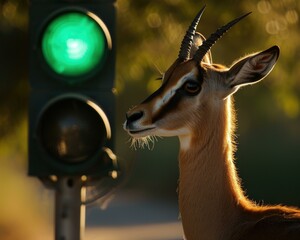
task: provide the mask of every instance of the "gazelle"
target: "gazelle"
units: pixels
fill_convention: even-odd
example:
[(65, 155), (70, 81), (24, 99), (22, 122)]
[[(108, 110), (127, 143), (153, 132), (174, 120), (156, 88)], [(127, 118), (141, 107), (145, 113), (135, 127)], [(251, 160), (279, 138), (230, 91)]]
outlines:
[(195, 32), (196, 28), (204, 9), (203, 7), (195, 18), (188, 30), (182, 42), (178, 57), (168, 70), (163, 75), (161, 87), (140, 104), (136, 106), (127, 112), (124, 128), (133, 138), (137, 139), (149, 136), (178, 136), (180, 141), (179, 164), (180, 171), (178, 195), (180, 212), (185, 236), (187, 240), (281, 240), (289, 240), (300, 239), (300, 210), (291, 207), (277, 206), (258, 206), (247, 198), (242, 191), (236, 171), (233, 156), (235, 147), (233, 137), (235, 125), (235, 114), (232, 101), (232, 95), (242, 86), (256, 83), (266, 77), (275, 65), (279, 55), (279, 48), (274, 46), (264, 51), (249, 55), (237, 61), (229, 68), (212, 63), (210, 49), (219, 38), (235, 24), (248, 14), (234, 20), (219, 29), (206, 40), (203, 36)]

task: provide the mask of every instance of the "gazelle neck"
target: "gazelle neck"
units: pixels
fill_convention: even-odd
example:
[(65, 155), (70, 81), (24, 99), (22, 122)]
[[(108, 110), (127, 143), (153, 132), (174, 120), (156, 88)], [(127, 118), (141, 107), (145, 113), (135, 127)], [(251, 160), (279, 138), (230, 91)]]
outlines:
[(180, 136), (180, 146), (179, 165), (180, 169), (179, 190), (179, 204), (183, 226), (187, 240), (199, 240), (205, 239), (209, 240), (220, 239), (227, 239), (228, 235), (232, 230), (237, 222), (241, 213), (242, 206), (249, 204), (240, 187), (233, 161), (233, 151), (232, 134), (234, 121), (233, 117), (230, 96), (215, 106), (206, 109), (214, 109), (217, 111), (205, 114), (206, 118), (207, 126), (195, 127), (191, 136)]

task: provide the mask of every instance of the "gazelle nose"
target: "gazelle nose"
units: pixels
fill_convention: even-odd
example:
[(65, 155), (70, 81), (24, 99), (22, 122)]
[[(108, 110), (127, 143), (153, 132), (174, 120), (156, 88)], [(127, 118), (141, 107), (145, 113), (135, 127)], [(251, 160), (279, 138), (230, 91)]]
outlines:
[(130, 114), (126, 113), (127, 125), (136, 121), (142, 118), (144, 114), (144, 112), (142, 111), (137, 111), (139, 112), (134, 112)]

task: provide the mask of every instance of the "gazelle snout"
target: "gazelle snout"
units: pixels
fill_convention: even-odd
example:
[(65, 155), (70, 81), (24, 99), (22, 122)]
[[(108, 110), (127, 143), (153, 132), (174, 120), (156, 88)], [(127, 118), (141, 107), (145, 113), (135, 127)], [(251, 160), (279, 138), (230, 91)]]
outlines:
[(139, 120), (144, 116), (144, 112), (142, 111), (137, 111), (135, 112), (127, 112), (126, 115), (126, 128), (130, 128), (131, 125), (135, 123), (134, 122), (138, 121)]
[(147, 121), (147, 115), (145, 111), (140, 109), (136, 107), (127, 112), (126, 115), (126, 120), (124, 124), (124, 128), (131, 136), (138, 137), (146, 136), (149, 132), (149, 130), (151, 130), (155, 128), (155, 127), (151, 122)]

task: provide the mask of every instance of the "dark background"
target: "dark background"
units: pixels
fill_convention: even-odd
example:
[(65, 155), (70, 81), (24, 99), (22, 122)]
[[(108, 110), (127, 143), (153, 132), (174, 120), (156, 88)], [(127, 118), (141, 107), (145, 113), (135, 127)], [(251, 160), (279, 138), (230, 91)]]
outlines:
[[(206, 37), (218, 27), (238, 16), (250, 11), (254, 12), (235, 27), (219, 41), (212, 50), (214, 62), (229, 65), (235, 60), (249, 53), (266, 49), (277, 44), (281, 50), (279, 61), (270, 75), (259, 84), (242, 89), (235, 95), (235, 105), (238, 118), (236, 162), (243, 187), (250, 198), (260, 203), (279, 203), (300, 206), (300, 60), (300, 2), (295, 0), (265, 0), (245, 1), (229, 0), (225, 1), (209, 0), (204, 14), (198, 28)], [(116, 86), (118, 91), (117, 100), (117, 143), (116, 152), (126, 171), (126, 184), (122, 187), (123, 191), (129, 191), (156, 197), (165, 201), (176, 202), (176, 193), (178, 174), (177, 154), (178, 150), (178, 141), (174, 138), (158, 139), (153, 148), (143, 150), (130, 148), (130, 139), (122, 129), (125, 113), (128, 109), (142, 100), (159, 86), (160, 82), (155, 80), (176, 58), (182, 37), (195, 14), (202, 6), (203, 2), (192, 0), (166, 0), (160, 1), (138, 0), (134, 1), (120, 0), (117, 3), (118, 20), (117, 41), (117, 71)], [(0, 239), (33, 239), (32, 236), (51, 230), (52, 206), (52, 193), (44, 189), (37, 179), (27, 177), (27, 106), (29, 90), (28, 81), (28, 1), (20, 0), (0, 0), (0, 180)]]

